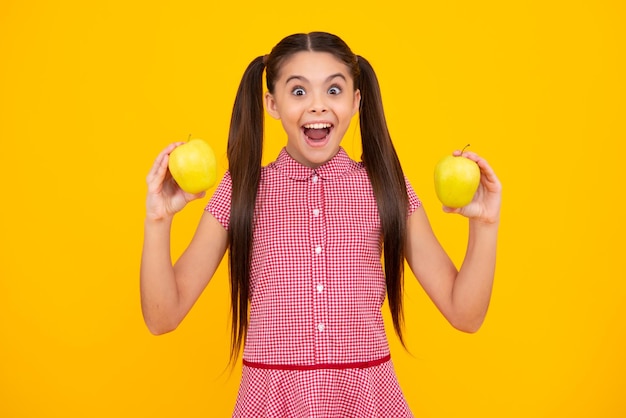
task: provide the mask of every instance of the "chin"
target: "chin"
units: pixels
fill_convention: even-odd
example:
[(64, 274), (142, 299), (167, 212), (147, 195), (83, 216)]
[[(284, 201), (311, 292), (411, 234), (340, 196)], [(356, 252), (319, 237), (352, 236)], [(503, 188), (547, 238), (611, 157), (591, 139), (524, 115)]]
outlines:
[(310, 162), (309, 166), (317, 167), (324, 164), (333, 158), (339, 151), (339, 146), (327, 146), (323, 148), (316, 148), (312, 149), (303, 156)]

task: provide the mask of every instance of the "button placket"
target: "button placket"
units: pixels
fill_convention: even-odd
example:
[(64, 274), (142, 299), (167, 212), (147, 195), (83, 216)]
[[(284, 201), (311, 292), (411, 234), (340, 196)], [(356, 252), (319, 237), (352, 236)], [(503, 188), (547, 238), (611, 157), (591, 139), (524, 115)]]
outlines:
[(328, 331), (327, 318), (328, 318), (326, 290), (326, 259), (325, 255), (326, 235), (326, 228), (323, 208), (324, 196), (323, 182), (315, 172), (310, 178), (308, 198), (309, 227), (311, 251), (311, 281), (310, 288), (312, 293), (313, 307), (313, 314), (312, 318), (313, 322), (310, 326), (314, 328), (315, 338), (315, 357), (317, 362), (325, 362), (327, 358), (325, 347), (327, 347), (326, 338)]

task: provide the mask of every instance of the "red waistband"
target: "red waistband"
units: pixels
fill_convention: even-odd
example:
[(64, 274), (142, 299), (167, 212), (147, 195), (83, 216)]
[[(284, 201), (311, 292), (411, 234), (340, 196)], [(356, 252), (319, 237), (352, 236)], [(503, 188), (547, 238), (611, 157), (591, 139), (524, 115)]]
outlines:
[(390, 360), (391, 357), (390, 354), (376, 360), (362, 362), (344, 363), (331, 363), (325, 364), (303, 365), (266, 364), (262, 363), (251, 362), (244, 359), (243, 361), (243, 365), (249, 367), (262, 369), (285, 370), (307, 370), (330, 369), (362, 369), (377, 366)]

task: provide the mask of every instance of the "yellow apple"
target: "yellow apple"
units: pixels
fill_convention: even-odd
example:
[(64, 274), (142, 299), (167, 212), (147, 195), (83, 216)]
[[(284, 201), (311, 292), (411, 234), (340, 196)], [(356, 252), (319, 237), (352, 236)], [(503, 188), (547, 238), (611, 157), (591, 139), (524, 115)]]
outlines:
[(459, 208), (465, 206), (471, 202), (479, 185), (480, 179), (480, 170), (477, 164), (473, 161), (465, 157), (448, 155), (444, 157), (437, 163), (434, 173), (434, 179), (436, 195), (443, 205), (452, 208)]
[(179, 146), (172, 151), (169, 156), (169, 169), (174, 179), (181, 189), (189, 193), (196, 194), (207, 190), (215, 184), (217, 176), (216, 161), (215, 155), (211, 147), (203, 139), (192, 139), (184, 144)]

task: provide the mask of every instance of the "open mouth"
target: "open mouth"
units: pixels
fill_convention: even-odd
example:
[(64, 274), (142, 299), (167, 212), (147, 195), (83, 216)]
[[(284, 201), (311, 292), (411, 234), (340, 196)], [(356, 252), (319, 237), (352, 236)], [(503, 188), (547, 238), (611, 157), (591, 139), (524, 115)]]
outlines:
[(329, 135), (333, 128), (333, 125), (329, 123), (311, 123), (303, 126), (303, 131), (306, 138), (308, 142), (315, 144), (319, 144), (323, 143), (328, 139)]

